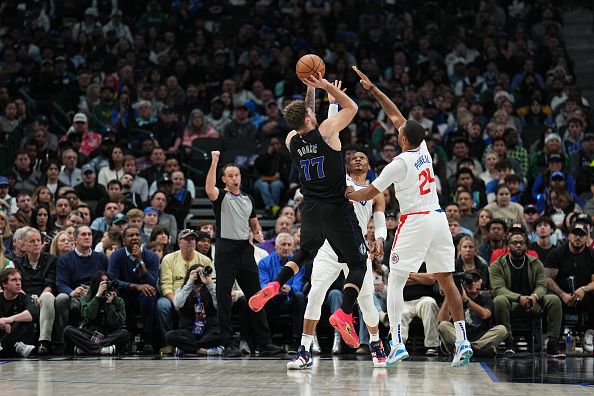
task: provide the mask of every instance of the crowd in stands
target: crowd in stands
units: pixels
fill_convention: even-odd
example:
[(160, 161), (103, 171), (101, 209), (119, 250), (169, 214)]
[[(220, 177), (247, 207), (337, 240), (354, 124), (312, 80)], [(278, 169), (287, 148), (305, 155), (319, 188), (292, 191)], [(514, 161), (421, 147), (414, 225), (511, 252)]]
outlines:
[[(193, 200), (202, 197), (210, 150), (221, 150), (221, 164), (235, 162), (241, 170), (243, 190), (253, 195), (261, 216), (277, 220), (255, 252), (263, 286), (299, 245), (299, 181), (283, 143), (289, 128), (281, 112), (289, 102), (303, 98), (307, 87), (295, 76), (295, 63), (303, 54), (314, 53), (324, 59), (328, 81), (338, 80), (358, 105), (357, 118), (340, 134), (346, 160), (357, 150), (366, 153), (370, 160), (369, 182), (398, 154), (397, 132), (377, 102), (363, 90), (350, 66), (356, 65), (396, 103), (405, 117), (423, 124), (434, 167), (434, 177), (457, 250), (456, 268), (471, 340), (477, 356), (492, 356), (502, 342), (509, 356), (516, 350), (515, 319), (543, 318), (550, 355), (563, 357), (558, 343), (572, 314), (579, 315), (579, 332), (594, 328), (594, 242), (591, 235), (594, 212), (594, 131), (590, 104), (581, 93), (563, 37), (560, 2), (549, 0), (526, 1), (488, 0), (475, 1), (303, 0), (134, 0), (0, 1), (0, 268), (0, 354), (63, 353), (112, 355), (123, 352), (224, 354), (217, 326), (216, 273), (211, 273), (216, 246), (215, 223), (203, 217), (193, 231), (187, 224)], [(448, 352), (453, 349), (454, 330), (433, 275), (411, 274), (405, 290), (404, 338), (422, 337), (427, 355), (437, 355), (440, 341)], [(298, 345), (309, 284), (306, 266), (267, 309), (270, 320), (292, 323), (281, 344)], [(254, 330), (242, 290), (235, 286), (232, 297), (243, 352), (255, 352)], [(389, 328), (385, 305), (389, 253), (374, 263), (375, 297), (382, 325)], [(398, 227), (399, 209), (392, 188), (385, 191), (389, 248)], [(330, 310), (340, 305), (341, 279), (336, 280), (325, 301)], [(320, 121), (327, 116), (328, 99), (317, 96), (315, 109)], [(335, 336), (331, 352), (341, 353), (340, 336)], [(373, 243), (373, 223), (369, 223), (366, 239)], [(413, 326), (415, 316), (422, 320), (423, 332)], [(592, 332), (583, 345), (592, 351)], [(364, 342), (357, 353), (369, 353)]]

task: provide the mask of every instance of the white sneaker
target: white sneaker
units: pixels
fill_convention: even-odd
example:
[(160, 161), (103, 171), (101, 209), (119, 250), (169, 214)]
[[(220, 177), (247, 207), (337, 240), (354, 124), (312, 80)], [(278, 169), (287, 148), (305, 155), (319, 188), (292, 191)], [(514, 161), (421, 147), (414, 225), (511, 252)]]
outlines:
[(115, 345), (111, 345), (106, 347), (101, 348), (100, 353), (102, 355), (114, 355), (116, 351), (116, 347)]
[(251, 350), (247, 342), (248, 341), (246, 341), (242, 339), (239, 344), (239, 349), (242, 354), (250, 355), (251, 354)]
[(583, 347), (584, 351), (591, 353), (594, 352), (594, 330), (590, 329), (589, 328), (584, 335), (583, 342)]
[(314, 335), (312, 344), (311, 349), (311, 353), (317, 355), (321, 353), (321, 348), (320, 346), (316, 335)]
[(458, 342), (455, 343), (455, 352), (453, 360), (450, 367), (462, 367), (468, 365), (473, 354), (471, 345), (469, 341), (464, 341), (460, 343)]
[(400, 343), (394, 344), (393, 341), (390, 341), (390, 348), (391, 346), (390, 352), (386, 360), (387, 365), (389, 366), (395, 363), (403, 360), (409, 357), (409, 355), (404, 344)]
[(31, 345), (25, 344), (22, 342), (17, 342), (14, 344), (15, 350), (21, 357), (26, 358), (35, 350), (35, 346)]
[(339, 332), (335, 332), (334, 335), (334, 339), (331, 353), (334, 355), (337, 355), (341, 353), (341, 346), (342, 338), (340, 333)]
[(207, 350), (207, 355), (210, 356), (222, 356), (225, 349), (223, 346), (219, 346), (215, 347), (209, 348)]
[(301, 370), (311, 368), (313, 365), (313, 361), (309, 352), (305, 350), (305, 346), (300, 346), (298, 351), (291, 359), (287, 364), (287, 370)]

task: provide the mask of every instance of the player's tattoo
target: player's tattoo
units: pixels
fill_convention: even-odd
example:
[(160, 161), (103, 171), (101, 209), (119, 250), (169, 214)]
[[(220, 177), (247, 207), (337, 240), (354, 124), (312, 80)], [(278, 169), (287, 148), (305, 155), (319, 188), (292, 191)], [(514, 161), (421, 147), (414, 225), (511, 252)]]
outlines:
[(310, 108), (315, 112), (315, 89), (311, 88), (308, 88), (306, 94), (305, 100), (306, 106)]

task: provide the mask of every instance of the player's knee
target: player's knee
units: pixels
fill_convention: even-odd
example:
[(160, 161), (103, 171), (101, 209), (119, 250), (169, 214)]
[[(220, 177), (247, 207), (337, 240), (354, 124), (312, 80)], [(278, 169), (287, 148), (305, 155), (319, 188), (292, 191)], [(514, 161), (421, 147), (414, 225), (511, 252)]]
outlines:
[(349, 265), (349, 273), (344, 284), (351, 283), (355, 285), (360, 288), (361, 288), (366, 272), (366, 263), (363, 261), (353, 265)]

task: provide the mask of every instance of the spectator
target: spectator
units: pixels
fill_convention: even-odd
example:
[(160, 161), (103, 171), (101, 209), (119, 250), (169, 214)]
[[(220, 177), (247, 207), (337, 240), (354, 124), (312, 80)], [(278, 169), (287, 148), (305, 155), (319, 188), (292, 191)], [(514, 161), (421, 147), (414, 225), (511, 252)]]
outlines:
[(172, 108), (168, 107), (164, 107), (161, 111), (161, 115), (154, 128), (154, 134), (155, 138), (161, 147), (169, 154), (173, 154), (177, 153), (182, 144), (183, 126), (177, 119), (176, 114)]
[(31, 201), (31, 196), (26, 192), (19, 192), (16, 197), (18, 211), (16, 215), (23, 215), (24, 224), (29, 224), (33, 209)]
[(14, 172), (16, 179), (16, 181), (12, 189), (18, 192), (25, 192), (29, 194), (32, 194), (41, 181), (41, 175), (39, 171), (32, 168), (30, 158), (25, 150), (17, 150), (14, 162)]
[(49, 254), (56, 257), (59, 257), (68, 253), (72, 251), (74, 247), (72, 241), (72, 237), (65, 231), (60, 231), (53, 237), (49, 252)]
[[(305, 311), (305, 296), (302, 291), (303, 287), (303, 279), (305, 268), (300, 268), (302, 269), (284, 285), (281, 288), (279, 295), (270, 300), (266, 310), (267, 315), (270, 321), (275, 316), (288, 312), (291, 316), (293, 347), (296, 352), (300, 343), (303, 326), (303, 318)], [(271, 281), (274, 280), (286, 262), (292, 257), (293, 245), (293, 241), (289, 233), (281, 232), (276, 236), (275, 245), (275, 251), (272, 252), (258, 263), (259, 278), (261, 287), (263, 287)]]
[(39, 340), (37, 350), (39, 355), (49, 354), (55, 315), (54, 298), (56, 275), (56, 257), (42, 251), (43, 247), (42, 237), (39, 231), (35, 229), (30, 229), (23, 236), (25, 254), (15, 262), (15, 267), (22, 275), (22, 279), (21, 283), (23, 291), (28, 295), (32, 297), (39, 308)]
[[(189, 268), (198, 265), (204, 267), (208, 266), (213, 268), (212, 260), (196, 250), (196, 243), (199, 235), (190, 229), (184, 229), (178, 235), (177, 242), (180, 250), (168, 254), (163, 258), (160, 269), (159, 283), (161, 296), (157, 302), (157, 318), (160, 330), (165, 340), (167, 333), (173, 329), (174, 319), (174, 299), (176, 290), (184, 288), (184, 285), (181, 280), (187, 277)], [(160, 350), (164, 353), (170, 353), (172, 348), (168, 345)]]
[(11, 268), (3, 270), (0, 274), (0, 283), (2, 287), (2, 291), (0, 294), (0, 341), (1, 353), (10, 355), (15, 353), (25, 358), (35, 351), (34, 340), (34, 322), (37, 318), (38, 314), (38, 310), (32, 298), (24, 292), (21, 287), (21, 275), (18, 270)]
[(507, 230), (507, 226), (506, 221), (496, 218), (491, 220), (490, 220), (486, 227), (487, 232), (486, 239), (483, 243), (478, 246), (477, 253), (485, 262), (490, 263), (492, 253), (497, 249), (504, 247), (505, 237)]
[(491, 283), (494, 295), (495, 322), (506, 327), (508, 334), (506, 341), (506, 355), (511, 355), (515, 353), (510, 317), (513, 312), (527, 317), (544, 313), (546, 316), (548, 337), (547, 353), (556, 358), (561, 358), (565, 356), (560, 350), (558, 341), (561, 328), (561, 300), (555, 295), (547, 294), (547, 283), (543, 264), (537, 258), (526, 255), (527, 241), (527, 235), (520, 231), (510, 235), (508, 243), (510, 247), (510, 253), (502, 256), (490, 265), (489, 271)]
[(212, 355), (222, 355), (224, 349), (218, 326), (216, 307), (216, 287), (210, 276), (205, 273), (203, 264), (194, 264), (188, 268), (181, 287), (177, 288), (173, 300), (175, 307), (180, 312), (180, 330), (169, 330), (166, 335), (166, 342), (180, 350), (180, 354), (184, 352)]
[(97, 183), (95, 170), (93, 166), (89, 164), (84, 164), (81, 169), (82, 177), (82, 182), (74, 187), (75, 190), (81, 200), (94, 207), (101, 201), (106, 200), (108, 196), (105, 186), (101, 184)]
[(163, 167), (165, 163), (165, 154), (163, 148), (159, 147), (154, 147), (150, 154), (150, 166), (140, 172), (140, 176), (147, 180), (149, 186), (154, 182), (161, 179), (164, 173), (165, 173)]
[(67, 149), (62, 152), (62, 164), (63, 164), (58, 180), (66, 186), (72, 187), (76, 186), (82, 182), (82, 175), (81, 170), (77, 166), (78, 157), (76, 153), (73, 149)]
[(268, 144), (267, 151), (256, 158), (254, 165), (259, 177), (254, 183), (254, 187), (259, 193), (265, 205), (265, 209), (274, 216), (280, 208), (281, 193), (287, 184), (291, 164), (290, 159), (286, 154), (281, 151), (281, 144), (279, 138), (274, 137), (269, 140)]
[(137, 175), (137, 171), (135, 158), (130, 155), (124, 155), (124, 172), (129, 174), (133, 176), (133, 182), (132, 186), (131, 191), (139, 195), (143, 202), (148, 200), (149, 194), (148, 188), (148, 184), (147, 180), (142, 177)]
[(0, 176), (0, 203), (1, 211), (5, 214), (9, 215), (12, 213), (17, 211), (16, 199), (9, 195), (9, 191), (10, 185), (9, 178), (5, 176)]
[(510, 188), (505, 184), (497, 186), (496, 191), (496, 201), (485, 206), (485, 208), (491, 212), (494, 218), (498, 218), (503, 220), (509, 224), (515, 221), (523, 221), (523, 206), (515, 202), (511, 202), (511, 197)]
[(52, 227), (57, 230), (60, 231), (66, 228), (67, 218), (71, 211), (70, 203), (67, 198), (63, 197), (59, 197), (56, 201), (56, 213), (54, 218), (52, 218), (53, 223)]
[(119, 287), (118, 291), (128, 307), (128, 313), (139, 313), (143, 320), (143, 336), (144, 346), (143, 353), (152, 354), (157, 342), (155, 335), (155, 320), (156, 306), (159, 295), (157, 288), (159, 275), (159, 259), (155, 253), (141, 247), (140, 230), (130, 227), (122, 233), (124, 247), (114, 252), (109, 260), (108, 273), (112, 278), (117, 280)]
[(100, 147), (102, 139), (102, 136), (89, 130), (87, 116), (82, 113), (76, 113), (73, 119), (73, 124), (71, 128), (64, 139), (64, 140), (70, 137), (70, 135), (74, 135), (80, 138), (81, 142), (80, 150), (84, 155), (88, 156), (94, 151)]
[(194, 109), (191, 113), (187, 124), (184, 130), (183, 135), (182, 144), (185, 146), (192, 146), (193, 139), (202, 138), (219, 138), (219, 132), (217, 131), (205, 121), (204, 113), (199, 109)]
[[(494, 307), (490, 294), (480, 292), (485, 288), (482, 284), (481, 272), (469, 272), (470, 277), (464, 280), (459, 288), (462, 296), (462, 301), (464, 305), (465, 317), (467, 328), (467, 339), (472, 342), (473, 356), (478, 358), (483, 357), (494, 357), (497, 353), (497, 348), (501, 342), (507, 338), (507, 329), (501, 325), (491, 326)], [(453, 354), (455, 347), (455, 329), (447, 308), (447, 301), (444, 301), (438, 315), (441, 321), (438, 327), (439, 334), (442, 341), (449, 354)]]
[(103, 216), (95, 219), (91, 225), (91, 229), (101, 232), (107, 231), (111, 225), (111, 220), (116, 214), (120, 213), (120, 207), (118, 201), (114, 200), (115, 199), (110, 199), (105, 206), (103, 212)]
[(468, 236), (464, 236), (458, 241), (457, 252), (457, 257), (455, 263), (455, 269), (456, 273), (465, 272), (471, 273), (474, 272), (480, 276), (481, 282), (481, 290), (489, 290), (490, 285), (489, 276), (488, 263), (479, 256), (477, 254), (476, 248), (472, 237)]
[(182, 171), (174, 171), (169, 175), (172, 183), (172, 193), (165, 210), (165, 212), (175, 217), (176, 223), (179, 226), (184, 226), (192, 204), (192, 197), (186, 186), (186, 179)]
[(168, 213), (164, 213), (167, 203), (167, 195), (163, 190), (159, 190), (153, 194), (152, 194), (150, 202), (151, 206), (158, 211), (159, 222), (158, 224), (167, 228), (170, 236), (172, 240), (171, 242), (175, 242), (175, 236), (177, 235), (177, 231), (178, 227), (177, 222), (174, 216)]
[(290, 233), (293, 225), (293, 222), (290, 217), (280, 217), (276, 219), (274, 231), (270, 233), (269, 238), (259, 244), (259, 247), (270, 253), (276, 250), (276, 237), (281, 233)]
[(115, 100), (114, 87), (107, 85), (101, 86), (101, 97), (99, 102), (92, 109), (90, 113), (92, 122), (91, 125), (93, 129), (103, 134), (111, 125), (112, 114), (115, 109)]
[(575, 223), (569, 233), (568, 242), (552, 250), (545, 261), (548, 289), (559, 297), (563, 303), (562, 307), (564, 312), (568, 311), (572, 312), (587, 313), (588, 321), (584, 327), (588, 329), (594, 328), (594, 305), (592, 301), (592, 292), (594, 288), (594, 251), (586, 246), (586, 242), (588, 235), (588, 227), (582, 223)]
[(124, 300), (118, 296), (112, 281), (106, 272), (99, 270), (91, 277), (89, 291), (81, 300), (81, 312), (82, 322), (80, 327), (66, 326), (64, 337), (68, 342), (73, 344), (75, 356), (86, 354), (93, 355), (114, 355), (119, 351), (123, 351), (126, 347), (130, 338), (128, 331), (124, 328), (126, 321), (126, 312)]
[(439, 338), (437, 329), (438, 325), (438, 315), (439, 308), (435, 298), (436, 297), (433, 288), (436, 282), (434, 275), (426, 273), (426, 267), (424, 262), (417, 273), (410, 273), (404, 291), (404, 308), (401, 319), (401, 334), (403, 342), (407, 341), (409, 334), (408, 332), (410, 323), (414, 317), (418, 317), (422, 320), (424, 333), (424, 344), (427, 356), (437, 356), (439, 345)]
[(555, 242), (554, 244), (552, 236), (556, 228), (551, 219), (543, 215), (534, 221), (533, 225), (537, 239), (530, 244), (529, 248), (537, 252), (539, 260), (546, 264), (548, 255), (557, 247), (556, 242), (557, 238), (555, 236)]
[(103, 167), (100, 171), (97, 180), (97, 182), (107, 188), (108, 183), (113, 180), (120, 180), (120, 179), (125, 171), (124, 168), (124, 157), (123, 150), (119, 145), (114, 145), (111, 149), (109, 153), (108, 159), (109, 167)]
[(211, 238), (209, 234), (205, 232), (199, 231), (196, 232), (197, 236), (196, 250), (200, 253), (211, 259), (213, 256)]
[[(590, 191), (591, 181), (594, 180), (594, 169), (591, 165), (594, 161), (594, 133), (588, 132), (583, 135), (580, 149), (572, 155), (571, 160), (570, 173), (575, 176), (576, 189), (576, 193), (581, 195), (582, 194)], [(585, 203), (585, 200), (580, 200)]]
[(56, 285), (59, 293), (56, 298), (55, 305), (56, 314), (55, 323), (55, 333), (54, 342), (57, 348), (63, 348), (64, 339), (63, 336), (65, 327), (69, 322), (71, 315), (79, 315), (81, 306), (80, 299), (86, 295), (88, 290), (90, 280), (97, 270), (106, 270), (108, 263), (106, 256), (101, 253), (94, 252), (92, 249), (92, 234), (91, 229), (87, 226), (82, 226), (74, 230), (74, 235), (75, 245), (74, 250), (58, 257), (56, 276)]

